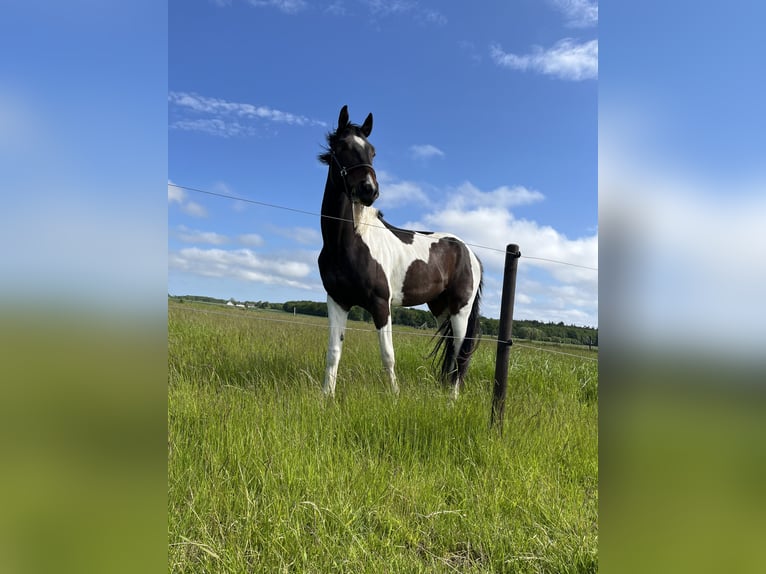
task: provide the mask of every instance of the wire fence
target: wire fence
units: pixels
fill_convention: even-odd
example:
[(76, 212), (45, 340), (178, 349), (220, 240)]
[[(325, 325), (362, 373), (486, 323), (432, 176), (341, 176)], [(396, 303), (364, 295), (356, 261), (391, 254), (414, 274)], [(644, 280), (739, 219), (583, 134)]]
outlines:
[[(318, 328), (327, 329), (327, 324), (271, 317), (267, 317), (250, 313), (234, 313), (227, 311), (210, 310), (191, 307), (182, 307), (178, 303), (174, 309), (199, 313), (201, 314), (223, 316), (231, 318), (254, 320)], [(598, 358), (525, 344), (521, 344), (514, 341), (511, 345), (523, 348), (598, 362)], [(392, 328), (392, 333), (398, 336), (423, 337), (433, 338), (443, 336), (436, 333), (418, 333), (412, 331)], [(484, 341), (495, 343), (506, 343), (495, 337), (485, 335), (479, 337), (465, 338), (469, 340)], [(376, 329), (351, 327), (346, 326), (345, 330), (378, 334)], [(219, 307), (226, 307), (225, 304), (194, 300), (194, 304), (209, 305)], [(443, 335), (448, 338), (454, 338), (453, 336)]]
[[(197, 193), (246, 203), (268, 208), (275, 209), (317, 217), (355, 223), (351, 220), (339, 217), (324, 215), (318, 212), (305, 210), (246, 198), (224, 193), (216, 192), (168, 182), (169, 186)], [(521, 254), (521, 257), (533, 260), (541, 261), (585, 269), (597, 272), (599, 268), (568, 262), (535, 256)], [(463, 242), (468, 246), (480, 249), (501, 253), (505, 253), (507, 249), (502, 249), (485, 245)], [(385, 229), (385, 227), (374, 223), (364, 222), (356, 222), (356, 224), (360, 224), (378, 228)], [(429, 236), (424, 233), (413, 231), (416, 235)]]

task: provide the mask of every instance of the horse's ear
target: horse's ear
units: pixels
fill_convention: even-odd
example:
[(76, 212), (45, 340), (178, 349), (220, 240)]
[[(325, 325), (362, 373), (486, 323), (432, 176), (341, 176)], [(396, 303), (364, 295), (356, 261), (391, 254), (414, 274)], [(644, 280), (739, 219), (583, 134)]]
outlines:
[(365, 137), (369, 137), (372, 130), (373, 122), (373, 117), (372, 113), (369, 113), (362, 126), (361, 125), (361, 130)]
[(338, 121), (338, 126), (337, 131), (341, 131), (343, 129), (347, 126), (349, 122), (349, 118), (348, 109), (347, 105), (344, 105), (341, 110)]

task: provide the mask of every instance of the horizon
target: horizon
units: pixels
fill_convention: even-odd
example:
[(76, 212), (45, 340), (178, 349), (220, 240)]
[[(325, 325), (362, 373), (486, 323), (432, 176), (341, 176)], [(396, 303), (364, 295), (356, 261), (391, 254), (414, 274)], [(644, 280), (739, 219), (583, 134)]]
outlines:
[[(191, 294), (191, 293), (180, 295), (168, 293), (168, 298), (178, 299), (189, 298), (202, 298), (211, 299), (225, 303), (231, 301), (237, 304), (254, 304), (283, 305), (287, 303), (303, 303), (326, 304), (326, 301), (320, 301), (308, 299), (293, 299), (282, 301), (240, 299), (232, 297), (223, 298), (207, 295)], [(536, 322), (544, 324), (560, 325), (585, 329), (592, 329), (598, 331), (598, 326), (586, 325), (571, 323), (549, 321), (545, 321), (538, 319), (523, 319), (514, 317), (513, 322)], [(405, 309), (414, 309), (432, 314), (428, 309), (419, 307), (399, 307)], [(498, 318), (490, 317), (480, 314), (481, 319), (494, 320), (499, 320)], [(198, 300), (194, 302), (205, 303), (207, 302)]]

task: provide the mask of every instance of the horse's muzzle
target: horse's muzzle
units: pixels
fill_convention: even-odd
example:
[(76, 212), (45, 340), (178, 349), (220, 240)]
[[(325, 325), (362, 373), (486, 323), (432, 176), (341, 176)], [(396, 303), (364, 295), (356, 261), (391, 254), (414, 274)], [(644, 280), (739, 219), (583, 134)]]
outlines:
[(366, 206), (371, 206), (378, 197), (379, 195), (379, 189), (377, 183), (368, 180), (361, 182), (352, 189), (352, 197), (357, 199), (361, 203)]

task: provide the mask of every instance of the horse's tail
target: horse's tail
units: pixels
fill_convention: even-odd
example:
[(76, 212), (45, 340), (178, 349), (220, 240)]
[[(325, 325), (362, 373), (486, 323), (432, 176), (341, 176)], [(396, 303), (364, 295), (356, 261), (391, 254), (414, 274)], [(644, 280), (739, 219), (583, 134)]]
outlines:
[(478, 345), (481, 333), (480, 318), (480, 306), (483, 284), (483, 272), (479, 284), (468, 320), (465, 338), (462, 344), (457, 358), (458, 376), (461, 381), (464, 379), (471, 357)]
[(466, 332), (456, 358), (455, 353), (454, 334), (450, 317), (447, 317), (439, 327), (435, 335), (437, 340), (431, 355), (437, 357), (441, 365), (441, 378), (444, 383), (454, 382), (456, 378), (462, 381), (466, 373), (470, 359), (477, 346), (481, 332), (480, 325), (480, 303), (483, 285), (483, 272), (479, 284), (472, 306), (467, 323)]

